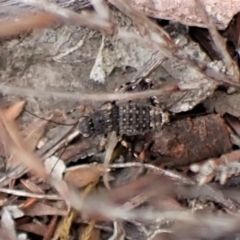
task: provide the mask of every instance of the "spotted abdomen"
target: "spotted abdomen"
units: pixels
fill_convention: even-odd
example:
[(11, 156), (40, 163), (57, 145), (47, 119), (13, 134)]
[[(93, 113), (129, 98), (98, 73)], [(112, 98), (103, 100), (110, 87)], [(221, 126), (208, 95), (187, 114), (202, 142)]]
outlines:
[(119, 106), (119, 134), (121, 135), (125, 134), (131, 136), (131, 135), (135, 135), (144, 134), (151, 131), (156, 128), (162, 125), (163, 121), (162, 113), (161, 109), (155, 108), (147, 105), (135, 104), (125, 104), (127, 105), (123, 105)]
[(131, 136), (144, 134), (153, 130), (157, 128), (163, 124), (168, 121), (168, 114), (162, 112), (160, 108), (158, 108), (146, 105), (130, 103), (126, 103), (128, 104), (114, 105), (108, 109), (100, 110), (96, 111), (89, 116), (84, 117), (79, 120), (79, 129), (83, 135), (90, 136), (104, 134), (115, 131), (120, 135), (126, 135)]

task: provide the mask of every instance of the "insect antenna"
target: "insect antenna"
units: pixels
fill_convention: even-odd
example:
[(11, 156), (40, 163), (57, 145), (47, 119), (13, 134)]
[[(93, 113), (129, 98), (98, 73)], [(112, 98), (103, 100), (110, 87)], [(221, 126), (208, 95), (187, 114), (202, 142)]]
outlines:
[(58, 122), (48, 119), (47, 119), (43, 117), (41, 117), (31, 112), (26, 109), (24, 109), (25, 112), (35, 117), (43, 120), (49, 122), (60, 125), (68, 126), (72, 126), (76, 123), (69, 124), (66, 124)]
[(170, 109), (180, 101), (185, 98), (185, 97), (188, 93), (188, 91), (186, 91), (183, 95), (176, 100), (168, 106), (165, 106), (167, 107), (162, 110), (166, 111), (170, 111), (168, 110)]
[(69, 146), (65, 145), (60, 155), (59, 155), (57, 160), (53, 166), (50, 173), (51, 174), (59, 161), (65, 152), (68, 147)]

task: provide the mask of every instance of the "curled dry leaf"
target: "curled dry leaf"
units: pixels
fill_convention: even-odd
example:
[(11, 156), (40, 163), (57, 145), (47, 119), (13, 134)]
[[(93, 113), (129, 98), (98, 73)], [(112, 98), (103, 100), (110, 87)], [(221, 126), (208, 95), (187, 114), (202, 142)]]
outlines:
[[(179, 22), (186, 25), (203, 27), (207, 27), (202, 20), (201, 12), (198, 11), (196, 7), (195, 1), (183, 0), (179, 1), (175, 0), (171, 1), (163, 0), (130, 0), (129, 2), (137, 9), (144, 13), (148, 16), (155, 18), (167, 19), (172, 21)], [(225, 1), (219, 0), (202, 0), (202, 3), (206, 6), (206, 10), (210, 17), (212, 17), (214, 22), (219, 29), (225, 29), (232, 18), (240, 9), (240, 2), (237, 0), (229, 0)]]
[(75, 167), (68, 168), (66, 171), (64, 178), (67, 182), (73, 183), (75, 186), (79, 187), (83, 187), (98, 180), (102, 175), (108, 171), (108, 169), (106, 166), (102, 165), (88, 164), (90, 165), (83, 165)]

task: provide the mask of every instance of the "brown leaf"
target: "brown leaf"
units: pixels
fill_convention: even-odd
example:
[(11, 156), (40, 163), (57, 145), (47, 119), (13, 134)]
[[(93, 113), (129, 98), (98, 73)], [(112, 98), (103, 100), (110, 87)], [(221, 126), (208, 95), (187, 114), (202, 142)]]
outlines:
[(63, 123), (66, 117), (64, 113), (60, 111), (56, 110), (48, 112), (44, 118), (46, 120), (38, 120), (29, 125), (27, 128), (22, 131), (22, 133), (25, 137), (25, 141), (26, 141), (31, 151), (34, 151), (39, 141), (44, 134), (46, 126), (47, 124), (48, 126), (50, 120), (53, 121), (60, 123)]
[(44, 194), (44, 191), (38, 186), (33, 182), (30, 180), (26, 180), (20, 179), (21, 183), (22, 183), (24, 188), (25, 188), (29, 191), (34, 192), (32, 193), (37, 193)]
[[(203, 27), (207, 27), (203, 21), (201, 14), (196, 7), (195, 1), (182, 0), (180, 5), (178, 0), (171, 1), (161, 0), (130, 0), (131, 5), (142, 12), (143, 12), (148, 16), (155, 18), (167, 19), (175, 22), (179, 22), (186, 25)], [(240, 6), (240, 2), (237, 0), (228, 1), (216, 0), (202, 0), (203, 4), (207, 7), (207, 13), (212, 17), (214, 22), (215, 22), (219, 29), (225, 29), (232, 18), (239, 10)]]
[(78, 187), (83, 187), (98, 180), (99, 177), (103, 174), (107, 172), (107, 167), (100, 165), (91, 164), (89, 165), (83, 165), (75, 167), (72, 167), (67, 169), (65, 174), (64, 179), (65, 180), (72, 183), (73, 184)]
[[(8, 154), (14, 159), (14, 162), (19, 164), (21, 163), (25, 165), (28, 168), (35, 172), (36, 175), (41, 178), (46, 179), (48, 175), (47, 174), (45, 170), (45, 168), (41, 160), (35, 155), (33, 153), (30, 149), (29, 151), (29, 146), (25, 143), (20, 133), (19, 132), (15, 123), (7, 118), (9, 116), (8, 114), (6, 118), (4, 111), (0, 110), (0, 139), (5, 146), (5, 150), (6, 149)], [(15, 114), (11, 114), (12, 117)]]
[(57, 216), (53, 216), (49, 225), (48, 224), (48, 229), (44, 236), (44, 239), (42, 240), (48, 240), (53, 239), (50, 237), (52, 237), (54, 232), (56, 228), (58, 218)]
[(27, 224), (23, 224), (17, 227), (18, 230), (20, 230), (36, 234), (41, 236), (45, 236), (44, 235), (47, 231), (47, 227), (46, 225), (42, 225), (34, 223), (25, 223)]
[(26, 130), (29, 130), (28, 134), (24, 140), (26, 141), (28, 145), (30, 150), (33, 151), (34, 151), (37, 146), (37, 145), (39, 141), (42, 137), (44, 135), (46, 124), (47, 126), (47, 122), (42, 120), (43, 121), (41, 121), (34, 123), (29, 127), (32, 127)]
[(33, 206), (24, 210), (25, 214), (25, 215), (30, 216), (36, 216), (53, 215), (59, 215), (63, 216), (67, 215), (67, 211), (65, 210), (58, 209), (49, 205), (38, 202)]
[(29, 208), (30, 208), (35, 204), (37, 204), (35, 203), (39, 200), (36, 198), (29, 198), (22, 204), (21, 204), (20, 208), (23, 210)]
[(16, 119), (20, 114), (23, 110), (24, 107), (26, 103), (26, 101), (19, 101), (8, 108), (4, 110), (4, 112), (5, 116), (8, 121), (12, 121)]

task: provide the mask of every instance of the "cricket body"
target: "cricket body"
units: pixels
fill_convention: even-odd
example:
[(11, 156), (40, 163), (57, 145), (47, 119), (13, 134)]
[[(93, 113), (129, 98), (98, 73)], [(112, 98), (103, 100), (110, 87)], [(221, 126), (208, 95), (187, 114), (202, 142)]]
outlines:
[(79, 131), (85, 136), (87, 137), (96, 135), (107, 134), (115, 130), (119, 135), (135, 136), (133, 135), (142, 135), (149, 132), (161, 127), (165, 123), (169, 122), (169, 114), (166, 112), (164, 112), (159, 108), (149, 105), (140, 104), (134, 103), (121, 103), (120, 105), (112, 104), (105, 109), (101, 109), (93, 112), (91, 115), (82, 117), (80, 118), (78, 126)]

